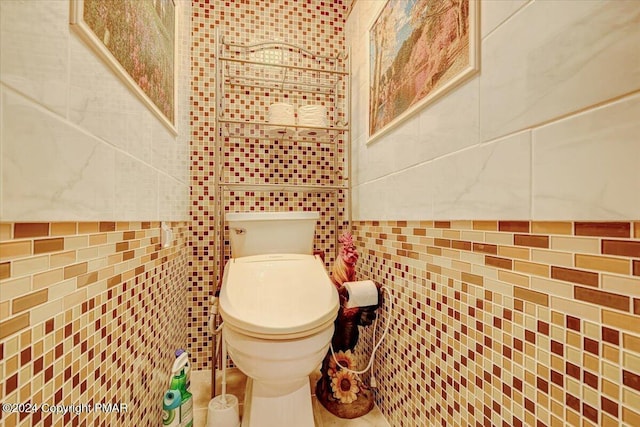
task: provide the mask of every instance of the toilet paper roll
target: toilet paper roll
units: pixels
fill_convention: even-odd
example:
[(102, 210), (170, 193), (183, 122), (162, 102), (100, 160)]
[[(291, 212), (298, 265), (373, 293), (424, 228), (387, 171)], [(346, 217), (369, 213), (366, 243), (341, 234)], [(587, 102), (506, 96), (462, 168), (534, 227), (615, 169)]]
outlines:
[(295, 120), (294, 109), (293, 105), (286, 103), (274, 103), (269, 106), (268, 117), (268, 122), (273, 124), (286, 125), (291, 126), (295, 125)]
[(378, 290), (374, 282), (370, 280), (363, 280), (365, 281), (346, 282), (342, 285), (348, 290), (349, 298), (346, 304), (346, 308), (372, 306), (378, 304)]
[(295, 126), (295, 117), (293, 105), (286, 103), (274, 103), (269, 106), (268, 117), (268, 122), (277, 126), (268, 128), (267, 133), (268, 135), (276, 137), (282, 137), (290, 135), (294, 133), (293, 129), (285, 126)]
[[(298, 108), (298, 125), (305, 127), (328, 127), (327, 114), (327, 108), (322, 105), (305, 105)], [(320, 136), (326, 134), (326, 130), (320, 129), (301, 129), (298, 133), (302, 136)]]
[(321, 105), (307, 105), (299, 107), (298, 112), (298, 124), (301, 126), (306, 126), (327, 127), (327, 110), (325, 106)]

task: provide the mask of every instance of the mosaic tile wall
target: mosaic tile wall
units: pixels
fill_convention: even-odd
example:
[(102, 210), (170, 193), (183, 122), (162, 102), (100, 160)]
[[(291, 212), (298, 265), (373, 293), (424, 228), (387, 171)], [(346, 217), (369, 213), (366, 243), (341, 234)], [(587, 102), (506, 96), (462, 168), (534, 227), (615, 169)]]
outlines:
[[(174, 238), (171, 248), (162, 248), (159, 242), (160, 222), (54, 222), (50, 223), (0, 223), (0, 402), (9, 404), (30, 403), (53, 407), (73, 405), (72, 411), (62, 414), (40, 409), (32, 413), (0, 412), (0, 424), (7, 426), (64, 426), (73, 425), (111, 426), (156, 425), (161, 418), (161, 398), (167, 386), (175, 349), (187, 343), (185, 300), (188, 270), (186, 244), (188, 235), (186, 223), (172, 223)], [(126, 412), (109, 412), (95, 408), (97, 403), (126, 404)]]
[[(344, 50), (343, 25), (352, 2), (296, 1), (223, 1), (195, 0), (193, 4), (192, 95), (191, 127), (192, 191), (192, 261), (189, 286), (189, 340), (196, 370), (210, 368), (211, 347), (207, 328), (210, 300), (220, 278), (220, 259), (215, 248), (221, 239), (216, 228), (215, 201), (215, 152), (217, 144), (224, 144), (224, 181), (241, 184), (316, 185), (338, 186), (344, 184), (344, 142), (340, 137), (330, 144), (312, 141), (264, 139), (258, 130), (253, 138), (227, 137), (216, 142), (215, 117), (215, 33), (218, 28), (225, 41), (243, 44), (266, 40), (276, 40), (294, 44), (319, 55), (334, 56)], [(320, 211), (322, 217), (317, 226), (315, 249), (324, 251), (328, 260), (334, 257), (336, 236), (336, 214), (340, 229), (346, 224), (346, 194), (341, 191), (335, 197), (323, 192), (306, 193), (298, 191), (249, 191), (232, 189), (224, 192), (224, 211), (231, 212), (260, 210), (269, 211), (295, 210)], [(225, 95), (225, 113), (228, 118), (265, 120), (269, 104), (286, 99), (297, 105), (314, 102), (325, 103), (326, 99), (316, 94), (303, 95), (275, 91), (272, 95), (251, 93), (243, 87), (237, 86)], [(345, 112), (334, 108), (332, 103), (327, 103), (332, 120), (344, 118)], [(226, 244), (222, 259), (230, 255)], [(344, 90), (339, 96), (344, 100)]]
[[(377, 357), (377, 404), (392, 426), (640, 426), (640, 222), (435, 221), (356, 221), (352, 226), (361, 255), (358, 266), (359, 277), (368, 277), (392, 289), (394, 305), (391, 330)], [(362, 334), (370, 342), (370, 330)]]
[[(230, 212), (265, 210), (263, 211), (312, 211), (320, 213), (320, 218), (316, 224), (314, 250), (324, 252), (327, 266), (332, 263), (336, 248), (336, 240), (338, 236), (336, 232), (340, 233), (347, 228), (348, 223), (342, 221), (337, 232), (335, 226), (336, 214), (340, 218), (344, 215), (343, 210), (335, 206), (333, 195), (325, 193), (287, 192), (272, 192), (262, 191), (258, 192), (230, 191), (225, 193), (225, 209)], [(227, 260), (230, 256), (230, 250), (228, 232), (228, 228), (225, 227), (225, 249), (224, 256)], [(338, 196), (338, 206), (344, 206), (345, 200), (342, 191)]]

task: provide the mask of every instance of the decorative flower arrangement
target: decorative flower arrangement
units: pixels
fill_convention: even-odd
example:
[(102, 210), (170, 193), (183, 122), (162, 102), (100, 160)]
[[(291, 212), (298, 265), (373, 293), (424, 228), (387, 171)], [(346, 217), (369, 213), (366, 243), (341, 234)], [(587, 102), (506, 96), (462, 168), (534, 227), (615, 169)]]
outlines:
[(335, 359), (332, 357), (329, 358), (329, 365), (327, 370), (331, 383), (332, 396), (341, 403), (350, 403), (357, 399), (357, 395), (364, 386), (358, 375), (352, 373), (344, 369), (352, 370), (356, 369), (356, 364), (355, 355), (350, 350), (335, 352)]
[[(342, 367), (352, 370), (354, 370), (356, 366), (354, 354), (349, 350), (344, 351), (338, 351), (335, 355), (335, 361), (333, 357), (329, 359), (329, 365), (328, 372), (331, 377), (334, 377), (337, 371)], [(336, 363), (336, 359), (339, 364), (339, 367)]]
[(338, 370), (331, 379), (331, 386), (334, 397), (342, 403), (350, 404), (357, 399), (357, 394), (360, 390), (358, 377), (349, 372), (344, 370)]

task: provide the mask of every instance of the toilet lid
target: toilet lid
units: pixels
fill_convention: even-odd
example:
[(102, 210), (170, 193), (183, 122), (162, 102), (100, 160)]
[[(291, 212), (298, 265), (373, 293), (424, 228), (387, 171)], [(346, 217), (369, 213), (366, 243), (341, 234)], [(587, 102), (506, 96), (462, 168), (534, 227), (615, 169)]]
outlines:
[(226, 265), (220, 297), (220, 311), (224, 322), (248, 332), (269, 335), (282, 335), (303, 332), (335, 319), (339, 305), (339, 298), (335, 287), (329, 278), (321, 260), (311, 255), (291, 254), (268, 254), (231, 259)]

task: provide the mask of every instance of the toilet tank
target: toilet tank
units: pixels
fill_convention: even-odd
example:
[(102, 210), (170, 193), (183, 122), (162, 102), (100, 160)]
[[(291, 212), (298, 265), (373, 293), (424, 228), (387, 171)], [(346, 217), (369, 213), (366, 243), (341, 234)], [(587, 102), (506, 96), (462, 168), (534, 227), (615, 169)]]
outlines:
[(233, 258), (255, 255), (279, 253), (312, 254), (315, 226), (319, 216), (319, 212), (249, 212), (245, 213), (226, 213), (226, 222), (228, 226), (231, 249), (231, 254)]

